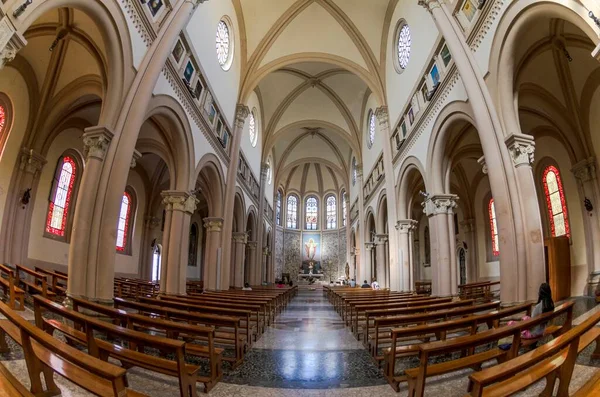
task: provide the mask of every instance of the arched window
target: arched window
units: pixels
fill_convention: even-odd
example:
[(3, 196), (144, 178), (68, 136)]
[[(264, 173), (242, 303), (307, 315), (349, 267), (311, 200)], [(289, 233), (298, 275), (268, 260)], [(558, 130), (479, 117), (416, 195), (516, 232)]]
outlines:
[(426, 267), (431, 265), (431, 255), (430, 236), (429, 227), (425, 225), (424, 234), (424, 245), (425, 263)]
[(337, 226), (337, 208), (336, 197), (333, 195), (329, 195), (326, 200), (326, 229), (335, 229)]
[(229, 70), (231, 66), (233, 57), (233, 51), (234, 43), (230, 26), (228, 18), (224, 18), (220, 20), (217, 26), (216, 37), (216, 47), (217, 59), (219, 64), (224, 71)]
[(294, 229), (298, 229), (298, 198), (294, 195), (290, 195), (287, 200), (287, 219), (286, 224), (287, 228)]
[(373, 111), (369, 111), (368, 128), (368, 137), (367, 144), (369, 149), (371, 148), (374, 142), (376, 130), (376, 117)]
[(60, 158), (56, 169), (49, 200), (49, 204), (45, 231), (51, 235), (65, 237), (67, 226), (67, 222), (72, 199), (74, 198), (74, 188), (77, 175), (77, 166), (74, 158), (70, 155), (65, 155)]
[(567, 209), (562, 182), (558, 169), (555, 166), (551, 165), (544, 170), (543, 177), (544, 192), (545, 194), (548, 210), (552, 236), (556, 237), (565, 235), (570, 238), (570, 230), (567, 213)]
[(122, 199), (121, 207), (119, 215), (117, 231), (117, 238), (116, 247), (117, 251), (124, 253), (130, 253), (131, 227), (133, 223), (132, 212), (134, 205), (135, 207), (133, 192), (128, 188), (124, 193)]
[(346, 194), (345, 190), (342, 194), (342, 225), (344, 228), (347, 224), (347, 209), (346, 198)]
[(198, 228), (196, 223), (192, 223), (190, 230), (188, 249), (188, 266), (196, 267), (197, 265), (198, 238)]
[(256, 121), (254, 113), (254, 111), (252, 111), (249, 116), (249, 136), (252, 147), (255, 147), (257, 143), (257, 139), (258, 135), (256, 129)]
[(1, 92), (0, 93), (0, 157), (1, 159), (10, 132), (10, 128), (12, 123), (12, 107), (11, 102), (8, 96)]
[(352, 161), (352, 182), (354, 186), (356, 183), (358, 173), (357, 166), (357, 162), (355, 156)]
[(499, 249), (498, 230), (497, 226), (494, 199), (490, 198), (488, 205), (488, 212), (490, 228), (490, 232), (492, 253), (493, 256), (499, 256)]
[(4, 130), (4, 127), (6, 123), (6, 110), (4, 106), (0, 105), (0, 134), (2, 134)]
[(318, 212), (318, 203), (316, 197), (310, 197), (306, 199), (306, 230), (317, 230)]
[(276, 224), (279, 226), (281, 226), (281, 218), (282, 194), (280, 190), (279, 189), (277, 193), (276, 204)]

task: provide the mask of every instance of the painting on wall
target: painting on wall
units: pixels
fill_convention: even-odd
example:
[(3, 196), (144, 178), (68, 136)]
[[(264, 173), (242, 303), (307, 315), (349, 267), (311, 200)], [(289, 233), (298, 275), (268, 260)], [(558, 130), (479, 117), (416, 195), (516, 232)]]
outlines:
[(156, 17), (159, 12), (163, 6), (163, 0), (150, 0), (148, 3), (149, 8), (153, 17)]
[(321, 233), (304, 233), (302, 237), (302, 256), (301, 273), (308, 274), (312, 271), (313, 274), (322, 274), (321, 263)]

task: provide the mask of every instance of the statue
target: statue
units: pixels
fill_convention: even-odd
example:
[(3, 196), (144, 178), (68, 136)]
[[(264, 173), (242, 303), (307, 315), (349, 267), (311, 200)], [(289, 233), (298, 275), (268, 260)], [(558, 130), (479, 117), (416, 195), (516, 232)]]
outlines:
[(345, 279), (348, 280), (350, 279), (350, 268), (348, 262), (346, 262), (345, 269)]

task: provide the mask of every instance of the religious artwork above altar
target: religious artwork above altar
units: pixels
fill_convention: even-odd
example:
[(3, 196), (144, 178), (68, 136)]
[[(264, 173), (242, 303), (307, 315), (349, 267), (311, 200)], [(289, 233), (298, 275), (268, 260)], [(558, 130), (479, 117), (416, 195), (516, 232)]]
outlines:
[(303, 233), (302, 240), (302, 262), (300, 266), (300, 274), (322, 274), (321, 263), (321, 233)]

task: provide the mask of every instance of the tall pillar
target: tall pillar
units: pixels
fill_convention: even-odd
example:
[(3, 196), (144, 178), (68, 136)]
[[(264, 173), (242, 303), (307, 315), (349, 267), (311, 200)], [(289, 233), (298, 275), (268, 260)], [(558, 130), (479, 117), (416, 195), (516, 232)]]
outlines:
[(67, 296), (94, 298), (93, 291), (88, 291), (89, 279), (92, 275), (88, 274), (88, 251), (80, 248), (90, 246), (93, 231), (91, 223), (92, 223), (95, 199), (98, 193), (98, 188), (104, 160), (113, 135), (111, 131), (105, 126), (96, 126), (85, 129), (83, 137), (84, 151), (86, 161), (79, 187), (74, 215), (71, 240), (69, 248)]
[[(246, 105), (238, 104), (236, 108), (235, 120), (229, 166), (227, 170), (226, 187), (223, 209), (224, 218), (221, 247), (222, 247), (222, 263), (230, 263), (231, 249), (233, 228), (234, 206), (236, 187), (236, 182), (240, 153), (241, 139), (243, 132), (245, 121), (250, 113), (249, 109)], [(223, 288), (228, 284), (229, 276), (229, 269), (221, 273), (221, 279), (219, 282), (219, 289)], [(260, 213), (259, 219), (262, 220), (263, 213)], [(259, 227), (263, 226), (261, 221)]]
[(400, 262), (402, 269), (402, 274), (407, 275), (402, 280), (401, 287), (397, 290), (407, 291), (412, 290), (414, 287), (415, 278), (411, 246), (412, 232), (416, 227), (417, 221), (410, 219), (398, 220), (395, 227), (398, 232), (399, 238), (399, 246)]
[[(502, 299), (509, 302), (537, 298), (537, 285), (534, 289), (530, 288), (545, 270), (540, 211), (532, 212), (527, 209), (532, 205), (526, 202), (536, 198), (525, 194), (535, 187), (523, 186), (525, 178), (517, 177), (511, 155), (504, 144), (505, 136), (496, 110), (482, 73), (460, 27), (446, 4), (443, 0), (418, 0), (431, 14), (451, 53), (469, 99), (489, 173), (490, 184), (496, 208), (501, 257), (501, 293)], [(432, 182), (434, 190), (442, 191), (443, 187), (441, 179)], [(509, 130), (520, 131), (519, 125), (508, 126)], [(530, 275), (533, 280), (527, 280)]]
[(261, 272), (260, 283), (264, 282), (262, 281), (267, 281), (267, 268), (268, 260), (271, 254), (270, 247), (266, 246), (262, 248)]
[(233, 285), (236, 287), (243, 287), (244, 283), (244, 267), (245, 255), (247, 239), (247, 234), (244, 232), (234, 232), (233, 235), (233, 241), (235, 257), (234, 258), (234, 279)]
[(390, 270), (389, 268), (386, 269), (386, 251), (388, 240), (388, 234), (377, 234), (376, 239), (375, 246), (377, 262), (377, 280), (381, 287), (388, 288), (389, 286), (387, 283), (387, 276)]
[(464, 219), (460, 224), (464, 233), (467, 246), (467, 281), (470, 283), (479, 281), (479, 271), (478, 264), (476, 222), (474, 218)]
[(140, 278), (152, 280), (152, 268), (153, 252), (149, 248), (151, 245), (153, 238), (153, 231), (161, 224), (161, 219), (151, 215), (146, 215), (144, 218), (144, 228), (142, 238), (142, 247), (140, 255), (141, 259), (140, 271), (139, 274)]
[(453, 211), (457, 204), (458, 196), (450, 194), (438, 194), (430, 197), (424, 203), (424, 210), (429, 218), (431, 245), (432, 262), (431, 266), (432, 280), (432, 293), (436, 295), (446, 296), (456, 293), (457, 288), (456, 277), (456, 254), (454, 248), (454, 244), (453, 233), (451, 233), (451, 225), (453, 221)]
[(362, 245), (366, 242), (364, 238), (367, 226), (365, 217), (363, 175), (362, 163), (356, 165), (356, 184), (358, 184), (358, 207), (359, 214), (358, 214), (360, 233), (356, 235), (358, 252), (357, 252), (359, 264), (358, 278), (356, 281), (370, 280), (371, 276), (370, 265), (366, 259), (366, 249), (362, 249)]
[(163, 245), (163, 261), (162, 265), (165, 269), (164, 292), (178, 294), (184, 294), (186, 291), (186, 285), (188, 258), (188, 252), (191, 216), (195, 211), (198, 201), (194, 195), (188, 192), (176, 191), (161, 191), (166, 212), (170, 214), (170, 222), (168, 230), (165, 227), (165, 233), (168, 234), (168, 242), (165, 254), (165, 248)]
[[(269, 166), (266, 162), (261, 164), (260, 180), (259, 209), (257, 237), (257, 241), (258, 247), (263, 247), (264, 243), (263, 242), (265, 236), (263, 236), (264, 228), (263, 229), (265, 214), (265, 190), (267, 182), (267, 177), (269, 169)], [(260, 283), (266, 280), (266, 266), (263, 266), (264, 258), (263, 250), (262, 248), (256, 252), (257, 257), (256, 259), (256, 263), (261, 265), (257, 269), (256, 278), (260, 280)]]
[(18, 32), (14, 25), (8, 16), (4, 15), (1, 9), (0, 10), (0, 70), (8, 63), (14, 60), (18, 51), (26, 45), (27, 43), (22, 33)]
[(231, 262), (224, 262), (223, 259), (220, 246), (222, 238), (222, 230), (224, 222), (223, 218), (213, 217), (207, 217), (203, 219), (206, 234), (204, 275), (203, 274), (205, 288), (209, 290), (220, 290), (221, 288), (218, 277), (222, 274), (223, 268), (225, 264)]
[(259, 281), (257, 284), (256, 275), (256, 269), (257, 265), (256, 261), (257, 241), (253, 241), (251, 242), (247, 242), (247, 267), (244, 272), (245, 276), (245, 282), (249, 282), (252, 285), (257, 285), (261, 283)]
[[(572, 171), (577, 180), (584, 203), (583, 211), (584, 227), (588, 237), (586, 240), (589, 277), (588, 278), (588, 287), (592, 287), (599, 282), (600, 274), (600, 247), (597, 243), (600, 239), (600, 222), (598, 212), (600, 205), (598, 190), (598, 183), (595, 158), (593, 157), (579, 162), (573, 166)], [(591, 295), (594, 291), (589, 288), (587, 293)]]
[(374, 254), (373, 256), (375, 245), (371, 242), (366, 242), (364, 245), (365, 249), (364, 250), (364, 258), (368, 258), (365, 262), (361, 264), (361, 269), (363, 269), (362, 274), (363, 275), (360, 279), (361, 283), (365, 280), (369, 283), (371, 282), (374, 275), (374, 265), (373, 260)]
[[(383, 147), (383, 160), (385, 177), (387, 212), (389, 225), (394, 225), (397, 220), (396, 205), (396, 193), (394, 177), (393, 156), (390, 142), (391, 138), (390, 124), (387, 106), (383, 106), (376, 109), (375, 114), (379, 121), (380, 130), (385, 140)], [(408, 274), (402, 272), (403, 268), (400, 266), (398, 244), (399, 246), (397, 231), (391, 226), (388, 231), (389, 236), (388, 240), (389, 250), (389, 268), (390, 290), (400, 290), (404, 282), (404, 279), (408, 278)]]

